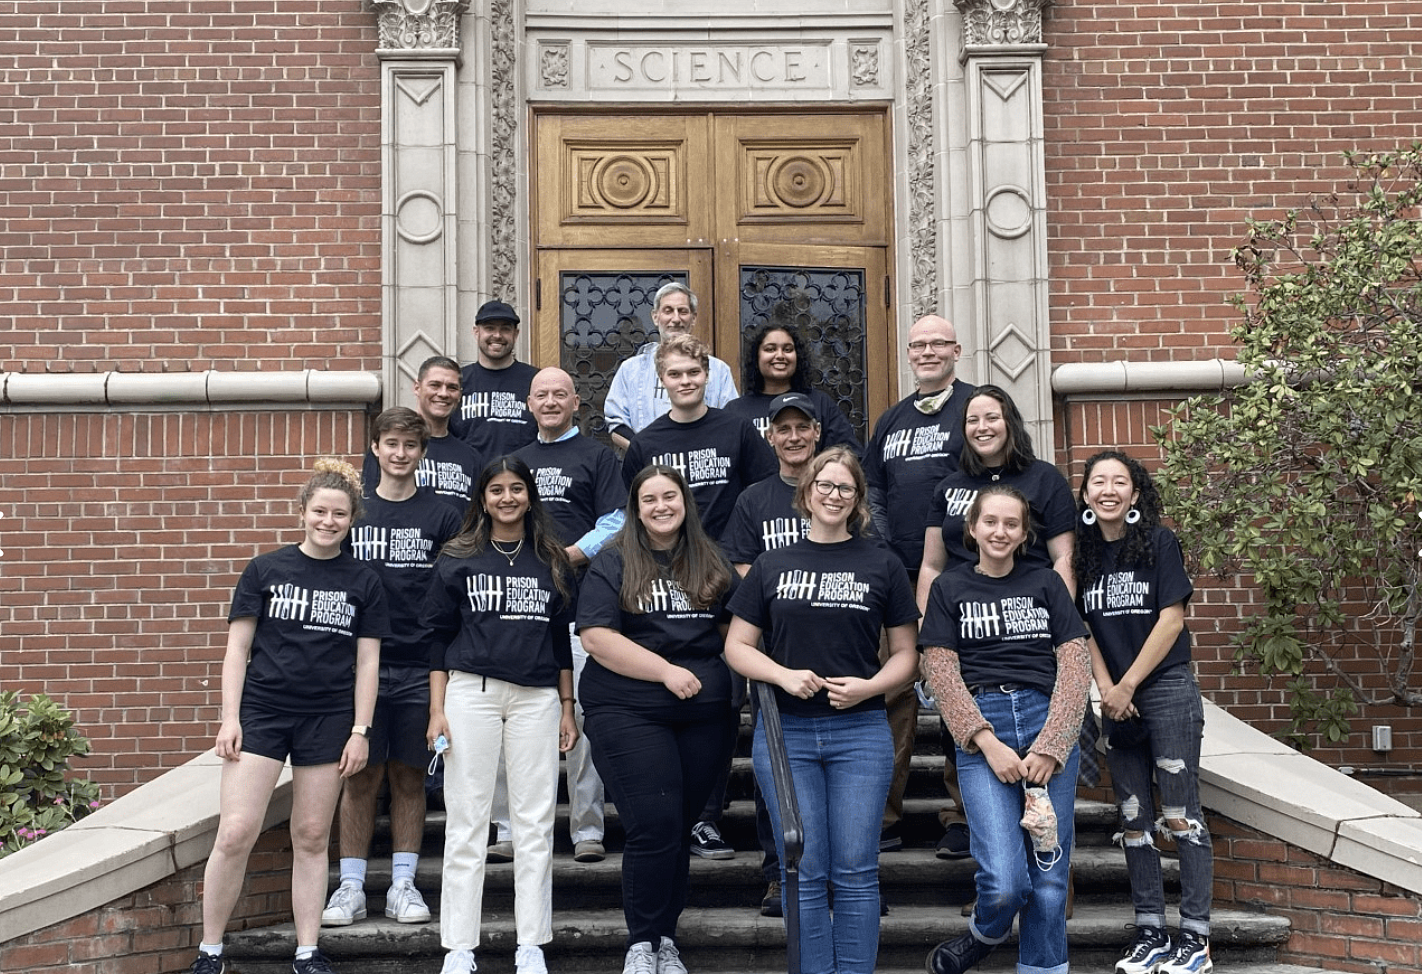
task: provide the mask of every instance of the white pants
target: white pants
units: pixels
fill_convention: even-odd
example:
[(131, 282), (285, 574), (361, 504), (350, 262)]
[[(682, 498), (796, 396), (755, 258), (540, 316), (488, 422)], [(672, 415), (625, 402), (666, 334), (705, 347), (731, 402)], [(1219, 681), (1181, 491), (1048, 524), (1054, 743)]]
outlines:
[(444, 707), (450, 728), (451, 746), (445, 757), (446, 838), (442, 879), (441, 942), (446, 950), (475, 949), (479, 945), (488, 830), (496, 776), (502, 757), (514, 768), (509, 792), (514, 860), (515, 919), (518, 945), (541, 945), (552, 940), (552, 836), (557, 799), (558, 738), (561, 709), (557, 687), (525, 687), (474, 674), (450, 672)]
[[(570, 801), (569, 814), (569, 830), (572, 843), (591, 839), (601, 841), (604, 837), (605, 798), (603, 784), (592, 761), (589, 744), (583, 732), (583, 709), (577, 688), (588, 656), (577, 634), (571, 632), (575, 696), (578, 700), (575, 706), (575, 716), (580, 736), (577, 744), (565, 756)], [(497, 829), (497, 841), (510, 840), (507, 790), (505, 767), (500, 764), (494, 796), (492, 817)]]

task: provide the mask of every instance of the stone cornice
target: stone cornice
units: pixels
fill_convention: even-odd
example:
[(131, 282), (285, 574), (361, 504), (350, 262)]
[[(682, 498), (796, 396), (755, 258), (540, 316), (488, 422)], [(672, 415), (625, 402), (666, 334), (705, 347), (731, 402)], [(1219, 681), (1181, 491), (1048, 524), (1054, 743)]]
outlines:
[(963, 19), (961, 56), (1039, 53), (1045, 50), (1043, 19), (1046, 8), (1052, 4), (1053, 0), (953, 0)]
[(183, 373), (106, 372), (81, 374), (0, 373), (0, 410), (33, 409), (47, 410), (102, 407), (122, 409), (159, 407), (232, 409), (237, 408), (299, 408), (303, 406), (362, 406), (380, 401), (381, 378), (373, 373), (358, 371), (299, 370), (290, 372), (210, 371)]

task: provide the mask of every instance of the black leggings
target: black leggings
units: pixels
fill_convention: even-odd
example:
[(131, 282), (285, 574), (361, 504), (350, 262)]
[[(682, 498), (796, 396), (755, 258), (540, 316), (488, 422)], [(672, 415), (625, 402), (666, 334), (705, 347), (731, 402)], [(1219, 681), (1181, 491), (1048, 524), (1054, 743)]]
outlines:
[(736, 718), (727, 704), (715, 705), (698, 704), (670, 713), (651, 714), (601, 708), (585, 714), (585, 726), (595, 766), (612, 796), (627, 835), (622, 866), (624, 911), (629, 933), (628, 945), (646, 942), (655, 950), (663, 936), (675, 939), (677, 922), (687, 900), (691, 831), (735, 742), (728, 729)]

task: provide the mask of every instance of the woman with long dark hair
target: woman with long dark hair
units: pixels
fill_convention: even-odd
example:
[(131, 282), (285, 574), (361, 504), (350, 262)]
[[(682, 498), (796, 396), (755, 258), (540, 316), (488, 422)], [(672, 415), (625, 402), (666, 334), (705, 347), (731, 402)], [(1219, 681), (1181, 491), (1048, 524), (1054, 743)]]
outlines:
[(508, 795), (513, 844), (517, 974), (547, 974), (541, 946), (552, 939), (552, 838), (557, 798), (558, 756), (576, 743), (569, 621), (572, 592), (571, 567), (553, 524), (539, 500), (533, 475), (523, 460), (508, 455), (485, 465), (460, 531), (441, 551), (424, 607), (424, 621), (432, 631), (429, 743), (446, 742), (445, 795), (447, 814), (442, 882), (441, 941), (447, 952), (442, 974), (466, 974), (475, 969), (474, 951), (479, 944), (487, 836), (500, 756), (518, 773), (508, 775)]
[(622, 870), (624, 913), (629, 931), (623, 974), (686, 974), (676, 943), (677, 924), (686, 901), (692, 829), (733, 746), (730, 673), (722, 657), (727, 600), (738, 578), (716, 544), (704, 531), (686, 482), (674, 468), (649, 464), (631, 481), (626, 522), (617, 536), (592, 561), (579, 593), (578, 631), (590, 657), (579, 683), (586, 730), (597, 769), (613, 798), (626, 833)]
[[(757, 556), (730, 606), (734, 616), (726, 643), (727, 661), (744, 676), (774, 685), (806, 843), (800, 864), (799, 907), (802, 972), (872, 974), (877, 956), (880, 912), (878, 877), (879, 826), (893, 771), (893, 744), (885, 709), (885, 694), (910, 683), (917, 671), (917, 611), (905, 568), (895, 553), (862, 537), (870, 522), (865, 475), (851, 449), (833, 446), (812, 460), (799, 479), (793, 503), (810, 524), (804, 539)], [(752, 763), (771, 815), (779, 854), (784, 862), (783, 836), (763, 721), (756, 724)], [(888, 630), (888, 660), (879, 662), (880, 633)]]
[(798, 392), (810, 397), (822, 425), (822, 432), (817, 449), (840, 445), (848, 447), (858, 455), (863, 449), (853, 427), (832, 397), (810, 384), (811, 352), (800, 333), (792, 326), (771, 320), (754, 329), (745, 339), (742, 356), (742, 396), (725, 404), (724, 410), (751, 421), (763, 435), (769, 430), (768, 408), (776, 397), (787, 392)]
[[(1159, 497), (1153, 481), (1140, 462), (1118, 451), (1104, 451), (1087, 460), (1081, 486), (1075, 562), (1082, 612), (1091, 632), (1092, 668), (1101, 694), (1107, 746), (1106, 758), (1119, 807), (1122, 832), (1117, 837), (1124, 848), (1135, 912), (1136, 935), (1115, 969), (1120, 974), (1207, 974), (1212, 968), (1209, 949), (1213, 854), (1199, 799), (1199, 762), (1204, 719), (1200, 690), (1191, 669), (1191, 641), (1183, 619), (1193, 589), (1176, 536), (1160, 523)], [(1172, 834), (1179, 854), (1181, 891), (1179, 933), (1173, 941), (1166, 931), (1162, 873), (1151, 830)], [(1156, 819), (1152, 785), (1160, 790), (1160, 818)]]
[(928, 974), (960, 974), (985, 959), (1009, 934), (1020, 912), (1018, 970), (1060, 974), (1068, 968), (1066, 921), (1079, 733), (1090, 681), (1090, 657), (1085, 644), (1086, 630), (1060, 576), (1020, 557), (1033, 543), (1029, 500), (1015, 487), (995, 483), (978, 490), (965, 515), (965, 544), (977, 559), (939, 574), (930, 589), (921, 635), (926, 675), (956, 746), (957, 767), (970, 831), (971, 854), (978, 863), (976, 901), (968, 933), (936, 947), (927, 960)]

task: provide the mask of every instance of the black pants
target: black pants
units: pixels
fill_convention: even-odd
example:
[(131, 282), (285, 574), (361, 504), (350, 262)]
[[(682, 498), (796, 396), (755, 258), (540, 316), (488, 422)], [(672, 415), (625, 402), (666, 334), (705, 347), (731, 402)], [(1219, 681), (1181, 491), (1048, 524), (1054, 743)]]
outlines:
[(628, 945), (646, 942), (657, 948), (663, 936), (675, 939), (677, 922), (687, 900), (691, 830), (727, 758), (732, 741), (728, 728), (736, 718), (727, 704), (692, 704), (670, 713), (639, 713), (601, 708), (585, 714), (585, 725), (595, 766), (611, 792), (626, 834), (622, 868), (624, 911), (629, 932)]

